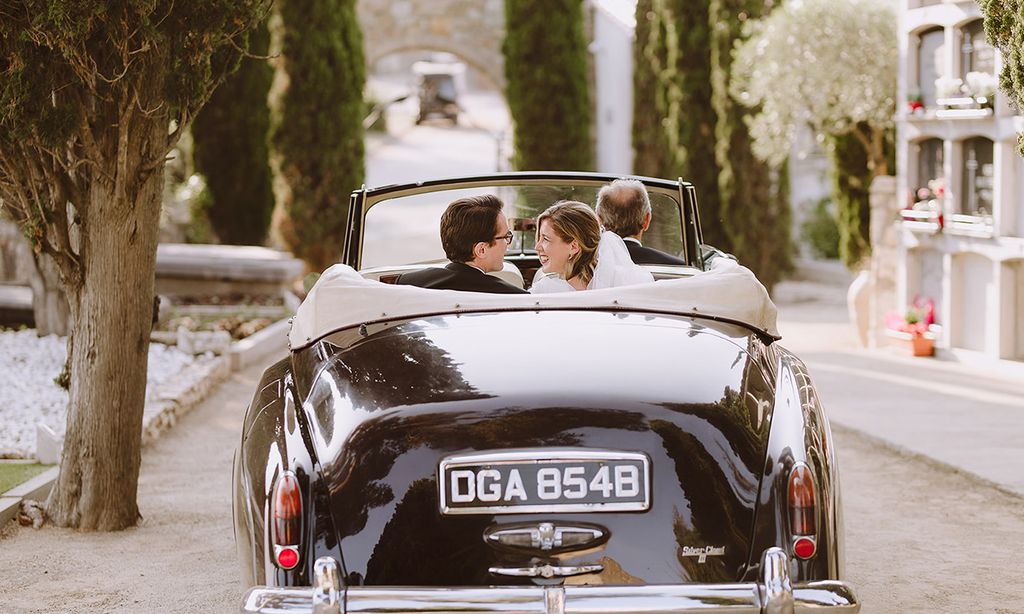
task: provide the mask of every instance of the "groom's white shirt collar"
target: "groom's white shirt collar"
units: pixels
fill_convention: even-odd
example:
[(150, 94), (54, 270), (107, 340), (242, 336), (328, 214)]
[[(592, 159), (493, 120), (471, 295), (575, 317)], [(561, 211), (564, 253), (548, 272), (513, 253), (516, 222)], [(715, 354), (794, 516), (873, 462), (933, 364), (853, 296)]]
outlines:
[(642, 246), (642, 245), (641, 241), (633, 237), (622, 237), (623, 242), (632, 242), (637, 244), (638, 245)]

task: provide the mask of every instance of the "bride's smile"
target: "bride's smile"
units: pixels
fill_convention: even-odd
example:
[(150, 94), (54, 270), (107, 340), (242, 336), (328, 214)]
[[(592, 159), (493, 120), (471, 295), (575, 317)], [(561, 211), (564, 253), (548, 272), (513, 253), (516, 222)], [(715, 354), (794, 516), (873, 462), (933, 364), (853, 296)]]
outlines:
[(555, 232), (549, 220), (542, 220), (536, 244), (537, 251), (542, 270), (546, 273), (557, 273), (564, 276), (569, 271), (569, 259), (580, 250), (575, 241), (567, 242)]

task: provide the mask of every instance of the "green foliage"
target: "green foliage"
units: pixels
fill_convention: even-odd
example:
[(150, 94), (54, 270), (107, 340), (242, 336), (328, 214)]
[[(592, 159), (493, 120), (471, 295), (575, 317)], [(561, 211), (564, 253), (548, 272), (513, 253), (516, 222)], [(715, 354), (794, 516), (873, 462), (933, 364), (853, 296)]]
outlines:
[(192, 111), (201, 106), (211, 88), (240, 57), (229, 39), (243, 34), (252, 24), (253, 16), (265, 11), (265, 0), (208, 0), (177, 7), (172, 0), (128, 0), (112, 4), (101, 0), (24, 0), (5, 4), (0, 25), (0, 71), (5, 75), (0, 90), (0, 134), (13, 139), (38, 138), (48, 146), (63, 142), (79, 127), (77, 119), (87, 100), (82, 94), (90, 90), (113, 89), (120, 79), (135, 79), (140, 72), (161, 84), (163, 97), (170, 109)]
[(834, 205), (830, 198), (824, 198), (815, 203), (808, 216), (801, 225), (802, 238), (807, 243), (815, 257), (826, 259), (835, 259), (839, 257), (839, 229)]
[[(758, 111), (748, 121), (756, 155), (776, 165), (788, 157), (798, 126), (809, 125), (817, 134), (843, 134), (861, 124), (880, 134), (894, 125), (898, 56), (895, 4), (889, 0), (805, 0), (785, 4), (765, 19), (747, 22), (743, 32), (748, 38), (736, 51), (734, 72), (731, 86), (733, 97)], [(869, 139), (865, 142), (877, 167), (881, 168), (885, 161), (882, 149), (872, 149), (881, 142)], [(809, 60), (795, 62), (794, 57)]]
[(4, 493), (9, 490), (29, 480), (49, 468), (51, 466), (34, 463), (8, 462), (0, 462), (0, 493)]
[(185, 243), (196, 244), (206, 244), (217, 243), (218, 237), (211, 223), (208, 213), (214, 206), (214, 202), (208, 186), (204, 185), (201, 191), (193, 198), (189, 202), (190, 216), (191, 220), (184, 232)]
[(639, 0), (636, 12), (637, 26), (634, 47), (634, 118), (633, 122), (634, 170), (638, 174), (669, 178), (681, 177), (694, 183), (698, 190), (702, 218), (705, 222), (705, 242), (720, 246), (726, 243), (719, 216), (718, 167), (715, 158), (715, 113), (711, 103), (711, 62), (708, 0)]
[(505, 0), (506, 32), (503, 47), (507, 85), (506, 94), (514, 125), (515, 151), (513, 165), (519, 170), (586, 170), (592, 168), (591, 108), (587, 75), (588, 60), (586, 39), (583, 30), (582, 0)]
[[(977, 0), (984, 16), (984, 23), (987, 39), (1002, 52), (1003, 66), (1000, 76), (1000, 87), (1007, 95), (1016, 108), (1024, 112), (1024, 3), (1019, 0)], [(1024, 156), (1024, 134), (1020, 134), (1018, 140), (1019, 152)]]
[(828, 154), (832, 169), (832, 197), (837, 207), (837, 219), (839, 230), (839, 256), (850, 270), (857, 270), (870, 253), (869, 227), (870, 215), (869, 189), (874, 174), (868, 168), (866, 151), (854, 135), (848, 133), (841, 135), (828, 137), (826, 141)]
[(271, 24), (274, 47), (279, 53), (276, 79), (283, 85), (272, 93), (271, 118), (272, 161), (281, 209), (275, 223), (276, 229), (289, 249), (312, 270), (320, 271), (338, 261), (344, 246), (347, 208), (351, 192), (361, 186), (365, 178), (363, 128), (365, 69), (362, 35), (355, 11), (355, 0), (290, 0), (277, 5), (277, 16)]
[(242, 58), (238, 70), (219, 87), (196, 118), (193, 125), (195, 167), (205, 178), (208, 197), (199, 201), (206, 205), (197, 213), (206, 220), (222, 244), (262, 244), (266, 238), (274, 205), (274, 199), (269, 159), (268, 135), (270, 119), (267, 97), (274, 71), (263, 57), (268, 54), (269, 34), (265, 21), (250, 34), (249, 52), (253, 57)]
[[(773, 168), (755, 156), (752, 149), (752, 140), (745, 121), (749, 112), (730, 95), (734, 47), (742, 38), (742, 24), (747, 20), (760, 18), (773, 8), (773, 0), (711, 0), (709, 10), (710, 22), (713, 26), (711, 40), (712, 68), (712, 105), (717, 116), (715, 156), (720, 168), (718, 179), (722, 231), (728, 241), (719, 247), (734, 254), (740, 262), (751, 269), (769, 290), (792, 268), (788, 174), (785, 163), (778, 168)], [(711, 221), (702, 221), (706, 233)]]

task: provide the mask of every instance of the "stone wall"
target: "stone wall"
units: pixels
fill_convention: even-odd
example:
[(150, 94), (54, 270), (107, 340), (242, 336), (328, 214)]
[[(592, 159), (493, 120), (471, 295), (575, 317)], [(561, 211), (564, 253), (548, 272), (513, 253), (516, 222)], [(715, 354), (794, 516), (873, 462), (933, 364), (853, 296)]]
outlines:
[(356, 4), (363, 32), (367, 65), (371, 66), (378, 60), (393, 53), (418, 50), (442, 51), (452, 53), (485, 76), (493, 87), (503, 92), (505, 80), (501, 47), (504, 36), (504, 9), (502, 0), (363, 0)]

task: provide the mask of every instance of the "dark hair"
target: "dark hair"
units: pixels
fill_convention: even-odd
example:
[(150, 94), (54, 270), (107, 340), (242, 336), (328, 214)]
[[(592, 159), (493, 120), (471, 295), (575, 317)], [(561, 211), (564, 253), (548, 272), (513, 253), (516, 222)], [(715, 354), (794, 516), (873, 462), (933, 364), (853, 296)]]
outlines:
[(651, 204), (645, 187), (641, 181), (629, 179), (618, 179), (601, 188), (597, 197), (596, 211), (605, 229), (614, 232), (622, 237), (635, 236), (641, 232), (645, 216), (651, 212)]
[(446, 255), (451, 261), (465, 263), (474, 259), (473, 248), (476, 243), (483, 242), (493, 245), (497, 224), (497, 218), (504, 206), (501, 200), (490, 194), (463, 198), (453, 201), (441, 216), (440, 225), (441, 242)]
[(580, 251), (569, 260), (570, 270), (564, 277), (568, 280), (578, 276), (585, 283), (589, 283), (592, 278), (596, 264), (596, 254), (601, 232), (599, 221), (592, 209), (587, 205), (579, 201), (562, 200), (553, 204), (537, 218), (537, 232), (540, 233), (541, 224), (546, 220), (550, 221), (552, 230), (564, 241), (569, 243), (576, 239)]

